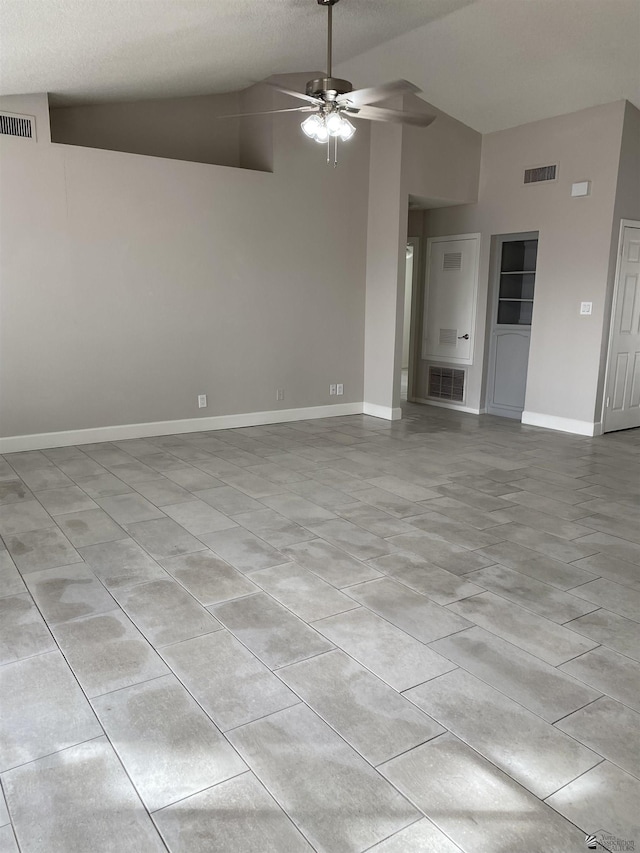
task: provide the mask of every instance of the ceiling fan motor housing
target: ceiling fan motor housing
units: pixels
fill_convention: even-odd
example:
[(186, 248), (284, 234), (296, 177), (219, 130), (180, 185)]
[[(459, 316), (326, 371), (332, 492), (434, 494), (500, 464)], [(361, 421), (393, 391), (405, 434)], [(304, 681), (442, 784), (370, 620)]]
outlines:
[(331, 77), (324, 77), (311, 80), (306, 84), (306, 94), (315, 97), (319, 97), (326, 101), (333, 101), (337, 96), (351, 92), (353, 88), (352, 84), (348, 81), (342, 79)]

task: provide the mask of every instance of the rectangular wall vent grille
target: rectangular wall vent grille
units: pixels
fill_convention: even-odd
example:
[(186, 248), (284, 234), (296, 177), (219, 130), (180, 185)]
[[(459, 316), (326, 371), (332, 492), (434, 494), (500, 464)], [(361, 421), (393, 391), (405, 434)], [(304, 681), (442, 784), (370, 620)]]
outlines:
[(550, 165), (526, 169), (524, 173), (524, 184), (528, 184), (551, 181), (555, 181), (557, 177), (557, 164)]
[(464, 397), (465, 370), (443, 367), (429, 366), (428, 392), (428, 396), (434, 398), (451, 401), (462, 402)]
[(0, 134), (4, 135), (8, 135), (31, 139), (35, 139), (35, 122), (33, 117), (29, 116), (14, 115), (9, 113), (0, 113)]
[(442, 327), (439, 331), (439, 345), (445, 345), (456, 346), (457, 342), (457, 329), (442, 329)]
[(443, 270), (460, 270), (462, 261), (462, 252), (445, 252), (443, 256)]

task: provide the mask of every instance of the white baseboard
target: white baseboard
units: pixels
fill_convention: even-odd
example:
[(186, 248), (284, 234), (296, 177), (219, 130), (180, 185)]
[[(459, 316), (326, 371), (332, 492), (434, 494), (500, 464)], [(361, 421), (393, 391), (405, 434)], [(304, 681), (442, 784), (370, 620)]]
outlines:
[[(204, 431), (218, 430), (339, 416), (363, 414), (365, 404), (359, 402), (279, 410), (147, 423), (120, 425), (0, 438), (0, 453), (5, 453), (93, 443)], [(366, 411), (377, 417), (386, 417)]]
[(393, 408), (365, 402), (362, 405), (362, 414), (393, 421), (401, 419), (402, 415), (401, 407)]
[(451, 403), (416, 397), (417, 398), (413, 398), (413, 402), (462, 412), (479, 415), (480, 414), (485, 413), (486, 410), (482, 410), (475, 408), (460, 405), (455, 403)]
[(554, 430), (587, 436), (593, 436), (602, 434), (602, 424), (562, 417), (549, 415), (533, 412), (523, 411), (521, 420), (522, 424), (536, 426)]

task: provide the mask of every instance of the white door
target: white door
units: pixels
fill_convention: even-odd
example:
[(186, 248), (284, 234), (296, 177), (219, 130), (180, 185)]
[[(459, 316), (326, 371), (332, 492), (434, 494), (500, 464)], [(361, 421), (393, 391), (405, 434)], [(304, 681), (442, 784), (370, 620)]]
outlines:
[(604, 417), (604, 432), (640, 427), (640, 227), (623, 225), (620, 254), (615, 285), (606, 382)]
[(424, 310), (422, 358), (426, 360), (467, 364), (473, 364), (474, 340), (480, 235), (471, 234), (454, 237), (430, 238), (427, 242), (427, 271)]

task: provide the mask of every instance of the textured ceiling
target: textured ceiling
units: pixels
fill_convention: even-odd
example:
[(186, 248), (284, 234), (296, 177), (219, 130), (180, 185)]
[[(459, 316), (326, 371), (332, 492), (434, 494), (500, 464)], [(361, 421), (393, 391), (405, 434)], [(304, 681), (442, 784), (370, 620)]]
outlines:
[[(0, 94), (53, 93), (56, 103), (95, 103), (107, 100), (128, 100), (214, 93), (240, 89), (273, 74), (325, 68), (327, 11), (314, 0), (0, 0)], [(334, 8), (334, 61), (343, 60), (465, 5), (474, 0), (345, 0)]]
[(485, 133), (625, 98), (640, 108), (640, 0), (476, 0), (478, 1), (343, 63), (338, 70), (357, 85), (373, 85), (400, 75), (419, 85), (427, 101), (479, 131)]
[[(486, 132), (626, 97), (640, 107), (640, 0), (344, 0), (334, 9), (334, 47), (336, 71), (360, 86), (403, 77), (420, 85), (427, 100), (480, 131)], [(49, 91), (56, 104), (87, 103), (205, 94), (239, 89), (274, 74), (321, 69), (325, 66), (326, 11), (313, 0), (0, 0), (0, 95)]]

